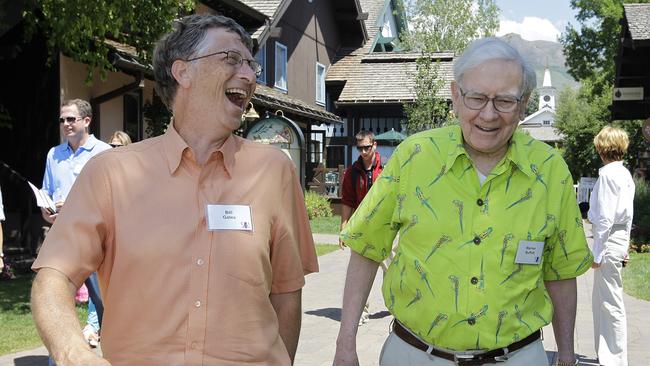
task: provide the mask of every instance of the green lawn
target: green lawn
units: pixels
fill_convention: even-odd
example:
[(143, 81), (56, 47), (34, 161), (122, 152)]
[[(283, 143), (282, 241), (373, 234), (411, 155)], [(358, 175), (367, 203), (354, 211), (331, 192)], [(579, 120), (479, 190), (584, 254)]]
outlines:
[(319, 256), (327, 254), (336, 250), (338, 250), (341, 248), (337, 245), (320, 243), (316, 243), (316, 250), (317, 256)]
[[(42, 344), (33, 323), (29, 304), (32, 275), (23, 275), (14, 280), (4, 281), (0, 281), (0, 355), (16, 352), (37, 347)], [(85, 321), (87, 314), (87, 305), (77, 306), (77, 311), (79, 318)]]
[(310, 221), (311, 229), (313, 233), (328, 234), (339, 234), (340, 228), (340, 216), (336, 215), (330, 217), (326, 217), (316, 218)]
[(623, 270), (624, 291), (629, 295), (644, 300), (650, 300), (650, 281), (647, 280), (650, 278), (650, 253), (630, 253), (630, 259), (627, 266)]

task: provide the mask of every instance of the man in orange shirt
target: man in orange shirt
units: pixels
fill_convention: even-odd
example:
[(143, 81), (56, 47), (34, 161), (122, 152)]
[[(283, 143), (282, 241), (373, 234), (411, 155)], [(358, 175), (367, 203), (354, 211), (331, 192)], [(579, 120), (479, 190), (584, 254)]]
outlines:
[[(153, 55), (157, 92), (175, 115), (172, 123), (162, 136), (100, 154), (84, 166), (33, 267), (38, 273), (32, 288), (32, 309), (39, 334), (59, 365), (291, 365), (297, 347), (301, 318), (301, 289), (305, 283), (303, 275), (319, 270), (301, 189), (293, 164), (282, 151), (237, 137), (232, 132), (240, 126), (240, 118), (254, 91), (260, 66), (252, 57), (252, 41), (243, 29), (230, 18), (210, 15), (191, 15), (180, 20), (175, 30), (160, 40)], [(91, 272), (98, 271), (105, 309), (102, 337), (103, 360), (90, 351), (80, 334), (73, 301), (74, 291)]]

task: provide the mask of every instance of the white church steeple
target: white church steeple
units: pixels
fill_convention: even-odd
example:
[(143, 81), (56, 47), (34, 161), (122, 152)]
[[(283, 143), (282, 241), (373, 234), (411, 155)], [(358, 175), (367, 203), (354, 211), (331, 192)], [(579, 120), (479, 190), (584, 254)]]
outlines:
[(550, 71), (547, 66), (544, 73), (543, 84), (538, 90), (539, 92), (539, 104), (538, 109), (540, 110), (545, 107), (555, 110), (556, 107), (555, 102), (556, 92), (556, 88), (552, 86)]

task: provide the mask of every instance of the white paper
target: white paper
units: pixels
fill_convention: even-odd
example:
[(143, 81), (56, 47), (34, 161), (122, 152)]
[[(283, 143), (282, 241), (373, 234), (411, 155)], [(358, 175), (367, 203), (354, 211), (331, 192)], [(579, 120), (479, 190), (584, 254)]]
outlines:
[(519, 242), (518, 250), (516, 254), (515, 263), (520, 264), (540, 264), (544, 246), (544, 242), (530, 241), (525, 241), (523, 240)]
[(49, 196), (49, 195), (44, 192), (36, 187), (35, 185), (28, 181), (28, 183), (33, 192), (36, 199), (37, 206), (48, 210), (53, 213), (57, 213), (57, 209), (55, 204)]
[(235, 230), (252, 231), (251, 207), (247, 205), (216, 205), (208, 204), (206, 207), (206, 213), (208, 226), (208, 230)]

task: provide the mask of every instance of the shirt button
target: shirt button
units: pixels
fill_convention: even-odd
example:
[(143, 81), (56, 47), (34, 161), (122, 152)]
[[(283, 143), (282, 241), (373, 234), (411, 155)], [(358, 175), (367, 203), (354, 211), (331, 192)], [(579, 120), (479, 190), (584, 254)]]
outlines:
[(197, 300), (194, 305), (196, 306), (194, 307), (198, 307), (197, 308), (201, 306), (201, 301)]
[(476, 277), (472, 277), (470, 281), (472, 284), (476, 285), (478, 282), (478, 278)]
[(470, 325), (474, 325), (476, 322), (475, 318), (474, 317), (470, 317), (468, 320), (468, 324)]
[(475, 245), (479, 245), (481, 242), (481, 241), (480, 237), (476, 236), (475, 236), (473, 240), (473, 241)]
[(191, 350), (192, 349), (196, 349), (197, 348), (197, 344), (196, 342), (192, 342), (190, 345)]
[(479, 198), (476, 202), (478, 206), (482, 206), (484, 203), (484, 201), (483, 200)]
[(202, 266), (204, 264), (204, 260), (200, 258), (199, 258), (196, 263), (198, 266)]

